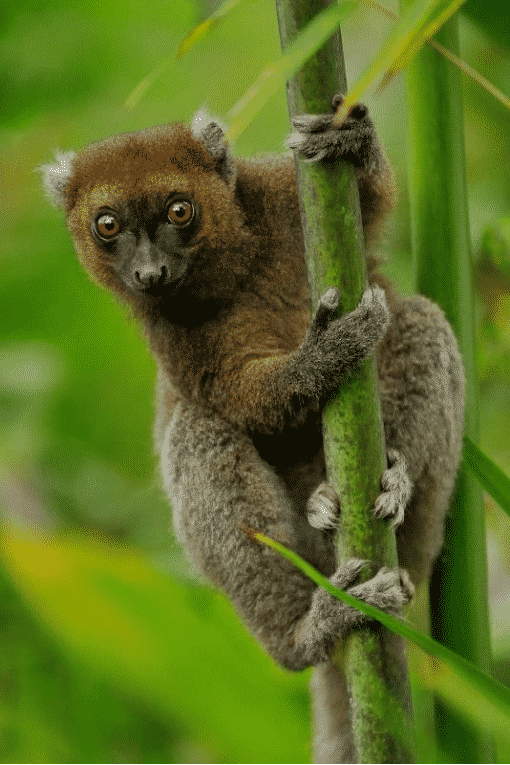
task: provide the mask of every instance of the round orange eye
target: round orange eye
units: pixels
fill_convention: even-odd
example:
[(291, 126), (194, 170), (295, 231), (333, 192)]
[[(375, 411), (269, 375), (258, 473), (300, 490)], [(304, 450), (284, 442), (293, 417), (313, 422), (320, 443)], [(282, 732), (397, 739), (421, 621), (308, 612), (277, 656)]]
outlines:
[(192, 220), (194, 216), (194, 207), (189, 201), (183, 200), (173, 202), (169, 207), (167, 215), (170, 222), (175, 225), (182, 227), (188, 225)]
[(103, 238), (110, 239), (116, 236), (120, 230), (120, 224), (117, 218), (111, 213), (104, 213), (97, 218), (95, 226), (98, 234)]

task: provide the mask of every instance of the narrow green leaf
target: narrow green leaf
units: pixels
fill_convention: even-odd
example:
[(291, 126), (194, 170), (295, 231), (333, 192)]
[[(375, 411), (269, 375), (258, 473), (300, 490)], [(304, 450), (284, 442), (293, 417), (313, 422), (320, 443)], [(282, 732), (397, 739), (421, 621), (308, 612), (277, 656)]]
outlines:
[(444, 9), (431, 21), (416, 33), (414, 37), (410, 40), (408, 45), (398, 58), (388, 69), (380, 85), (380, 89), (386, 86), (390, 80), (406, 67), (414, 56), (429, 38), (433, 36), (438, 30), (458, 9), (467, 0), (451, 0), (448, 6)]
[[(259, 532), (253, 531), (252, 536), (277, 551), (295, 565), (317, 584), (325, 589), (336, 598), (361, 611), (411, 642), (441, 663), (433, 662), (423, 674), (423, 681), (431, 685), (451, 703), (455, 703), (468, 715), (474, 714), (478, 723), (482, 723), (489, 730), (496, 731), (507, 738), (510, 721), (510, 690), (481, 671), (478, 667), (431, 638), (417, 631), (407, 623), (355, 598), (347, 593), (334, 587), (329, 580), (298, 555), (281, 544)], [(463, 696), (470, 693), (475, 694), (473, 698), (480, 700), (476, 705), (463, 703)], [(464, 694), (455, 694), (454, 689), (457, 682), (464, 690)]]
[[(425, 42), (439, 52), (442, 56), (450, 61), (468, 77), (469, 77), (503, 104), (505, 108), (510, 109), (510, 99), (492, 83), (466, 62), (439, 43), (438, 41), (429, 36)], [(375, 0), (369, 0), (371, 6), (386, 16), (396, 21), (400, 18), (396, 13)]]
[[(335, 118), (339, 125), (343, 121), (354, 104), (361, 100), (366, 90), (377, 78), (385, 73), (385, 78), (394, 65), (405, 55), (407, 50), (411, 48), (414, 42), (432, 22), (438, 6), (445, 0), (416, 0), (401, 16), (377, 54), (367, 68), (363, 71), (349, 91)], [(419, 48), (424, 43), (425, 37), (421, 42)], [(453, 0), (452, 4), (460, 1)]]
[(466, 465), (470, 472), (476, 477), (483, 487), (508, 515), (510, 515), (510, 478), (472, 442), (468, 436), (465, 436), (463, 458)]
[(180, 58), (184, 56), (199, 40), (206, 36), (211, 27), (214, 23), (213, 17), (209, 17), (201, 22), (201, 23), (192, 29), (183, 39), (179, 45), (177, 53), (177, 57)]
[(144, 95), (145, 93), (152, 85), (165, 71), (171, 64), (171, 62), (164, 62), (156, 67), (145, 77), (139, 82), (137, 86), (133, 89), (124, 103), (124, 108), (128, 111), (132, 111)]
[(227, 132), (227, 140), (231, 140), (239, 136), (246, 128), (253, 118), (262, 108), (272, 95), (276, 93), (294, 73), (298, 71), (303, 65), (321, 46), (332, 34), (342, 21), (352, 14), (358, 5), (359, 0), (347, 0), (338, 4), (333, 5), (317, 15), (286, 49), (280, 58), (268, 64), (249, 88), (232, 108), (228, 115), (229, 128)]
[[(510, 708), (506, 702), (495, 704), (492, 699), (488, 697), (485, 688), (479, 687), (467, 677), (460, 668), (453, 667), (446, 662), (439, 661), (414, 645), (409, 645), (413, 655), (412, 665), (415, 678), (425, 687), (437, 693), (448, 706), (470, 720), (477, 726), (481, 724), (488, 732), (498, 736), (501, 742), (505, 741), (510, 743)], [(443, 758), (442, 762), (451, 761)]]
[(230, 13), (238, 6), (243, 3), (251, 2), (253, 0), (225, 0), (212, 14), (196, 26), (184, 37), (179, 46), (177, 53), (177, 57), (179, 58), (186, 54), (197, 42), (208, 34), (213, 26)]

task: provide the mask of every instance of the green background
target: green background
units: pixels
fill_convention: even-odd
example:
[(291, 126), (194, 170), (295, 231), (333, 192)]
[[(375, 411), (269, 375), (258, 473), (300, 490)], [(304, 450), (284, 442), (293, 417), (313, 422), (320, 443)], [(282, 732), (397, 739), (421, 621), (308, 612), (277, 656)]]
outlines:
[[(0, 345), (0, 499), (5, 519), (64, 533), (54, 544), (4, 543), (0, 582), (0, 761), (66, 762), (301, 761), (308, 760), (309, 714), (306, 688), (309, 672), (293, 676), (276, 667), (246, 633), (222, 597), (197, 583), (170, 531), (170, 513), (161, 488), (152, 443), (154, 366), (138, 327), (125, 308), (91, 282), (78, 266), (62, 215), (43, 198), (36, 166), (52, 159), (54, 149), (70, 150), (117, 132), (188, 118), (202, 105), (223, 117), (279, 49), (274, 7), (269, 0), (244, 2), (181, 60), (175, 60), (176, 46), (206, 10), (193, 2), (3, 2), (0, 18), (1, 138)], [(506, 109), (476, 85), (465, 80), (467, 163), (477, 296), (478, 361), (481, 384), (481, 447), (510, 473), (510, 224), (509, 123)], [(401, 198), (381, 247), (392, 258), (387, 268), (404, 292), (413, 289), (406, 189), (403, 88), (400, 76), (381, 94), (367, 99), (398, 175)], [(508, 94), (510, 90), (509, 40), (495, 3), (470, 3), (461, 27), (464, 58)], [(509, 653), (510, 528), (497, 506), (487, 500), (493, 640), (502, 673)], [(343, 31), (348, 75), (351, 82), (381, 44), (390, 25), (384, 17), (372, 12), (354, 17)], [(282, 151), (288, 122), (283, 91), (273, 98), (237, 142), (236, 152)], [(131, 111), (122, 107), (131, 92), (160, 66), (160, 72)]]

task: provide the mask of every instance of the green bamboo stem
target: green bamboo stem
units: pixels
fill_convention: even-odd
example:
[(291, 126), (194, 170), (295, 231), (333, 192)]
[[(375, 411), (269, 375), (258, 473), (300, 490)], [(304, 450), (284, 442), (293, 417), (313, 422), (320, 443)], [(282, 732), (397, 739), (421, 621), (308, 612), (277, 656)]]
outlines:
[[(433, 49), (426, 46), (413, 60), (406, 73), (408, 117), (408, 159), (413, 248), (417, 269), (417, 290), (442, 306), (457, 335), (466, 368), (467, 388), (466, 432), (476, 444), (478, 438), (477, 379), (474, 356), (473, 303), (471, 277), (471, 260), (465, 172), (461, 81), (459, 71)], [(463, 470), (460, 475), (446, 527), (445, 547), (435, 567), (430, 590), (432, 636), (486, 671), (490, 671), (490, 636), (487, 601), (486, 546), (481, 491), (475, 480)], [(436, 706), (436, 727), (441, 748), (453, 762), (491, 762), (491, 748), (484, 736), (437, 701)], [(458, 21), (453, 17), (435, 37), (452, 52), (458, 53)], [(402, 11), (409, 6), (412, 0), (401, 0)]]
[[(374, 359), (370, 357), (350, 379), (342, 383), (337, 395), (327, 405), (323, 414), (324, 444), (328, 478), (341, 498), (341, 528), (338, 542), (341, 559), (360, 557), (393, 567), (397, 565), (395, 535), (386, 523), (374, 519), (370, 510), (380, 490), (380, 476), (386, 466), (383, 429), (378, 392), (377, 373)], [(309, 165), (297, 159), (296, 165), (312, 305), (315, 311), (320, 296), (332, 285), (340, 287), (342, 312), (351, 310), (358, 304), (366, 282), (364, 247), (357, 184), (352, 166), (340, 162)], [(390, 733), (404, 728), (403, 711), (389, 703), (388, 686), (396, 690), (401, 707), (409, 704), (401, 640), (382, 629), (366, 629), (351, 635), (343, 658), (352, 704), (352, 725), (358, 761), (383, 763), (408, 761), (409, 756)], [(347, 91), (340, 34), (338, 32), (323, 46), (288, 84), (289, 114), (329, 112), (334, 93)], [(317, 13), (331, 4), (331, 0), (276, 0), (283, 48)]]

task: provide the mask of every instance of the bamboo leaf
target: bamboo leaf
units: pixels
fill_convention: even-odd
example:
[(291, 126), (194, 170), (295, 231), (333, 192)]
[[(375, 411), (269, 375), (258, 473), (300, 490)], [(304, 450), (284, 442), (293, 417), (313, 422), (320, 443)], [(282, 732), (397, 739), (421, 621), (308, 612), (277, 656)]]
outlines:
[[(392, 68), (403, 56), (407, 64), (411, 56), (406, 55), (408, 50), (412, 50), (414, 55), (425, 40), (420, 38), (426, 28), (432, 24), (439, 5), (444, 4), (444, 0), (417, 0), (403, 13), (374, 58), (367, 68), (363, 71), (349, 91), (344, 101), (338, 110), (335, 120), (339, 126), (352, 108), (361, 99), (366, 90), (384, 72), (383, 84)], [(417, 40), (422, 40), (416, 50), (413, 46)], [(461, 0), (452, 0), (451, 5), (460, 4)], [(454, 7), (450, 13), (454, 13)]]
[(441, 11), (438, 15), (423, 28), (417, 32), (400, 55), (388, 69), (383, 79), (380, 84), (380, 89), (386, 86), (390, 80), (406, 67), (414, 56), (428, 39), (445, 23), (466, 0), (452, 0), (446, 8)]
[[(424, 42), (437, 50), (442, 56), (450, 61), (466, 75), (473, 80), (498, 100), (508, 109), (510, 109), (510, 99), (492, 83), (479, 72), (458, 56), (457, 56), (434, 39), (430, 37)], [(375, 0), (369, 0), (370, 5), (377, 10), (395, 21), (399, 19), (398, 15), (388, 8)]]
[(128, 111), (132, 111), (147, 91), (158, 78), (163, 75), (166, 70), (171, 64), (171, 62), (164, 62), (155, 67), (150, 73), (139, 82), (137, 86), (133, 89), (124, 103), (124, 108)]
[(198, 41), (206, 36), (210, 32), (212, 27), (222, 19), (229, 15), (235, 8), (243, 3), (251, 2), (253, 0), (225, 0), (214, 12), (191, 30), (183, 39), (178, 47), (177, 56), (179, 58), (185, 55)]
[[(295, 565), (312, 580), (336, 598), (357, 609), (407, 640), (436, 660), (432, 662), (422, 657), (420, 677), (423, 683), (433, 688), (450, 703), (490, 731), (496, 732), (507, 739), (510, 722), (510, 690), (481, 671), (478, 667), (426, 635), (419, 632), (407, 623), (355, 598), (348, 593), (334, 587), (329, 580), (298, 555), (281, 544), (259, 532), (253, 531), (252, 536), (273, 549)], [(458, 688), (463, 688), (460, 694)]]
[(227, 140), (231, 140), (239, 136), (265, 104), (285, 83), (321, 46), (332, 34), (342, 21), (352, 14), (358, 5), (358, 0), (347, 0), (338, 5), (334, 4), (318, 14), (285, 50), (281, 57), (268, 64), (249, 88), (232, 108), (228, 115), (229, 128), (227, 132)]
[(468, 436), (464, 436), (464, 451), (463, 455), (464, 461), (470, 472), (476, 477), (483, 487), (508, 515), (510, 515), (510, 478), (491, 460), (478, 448)]

